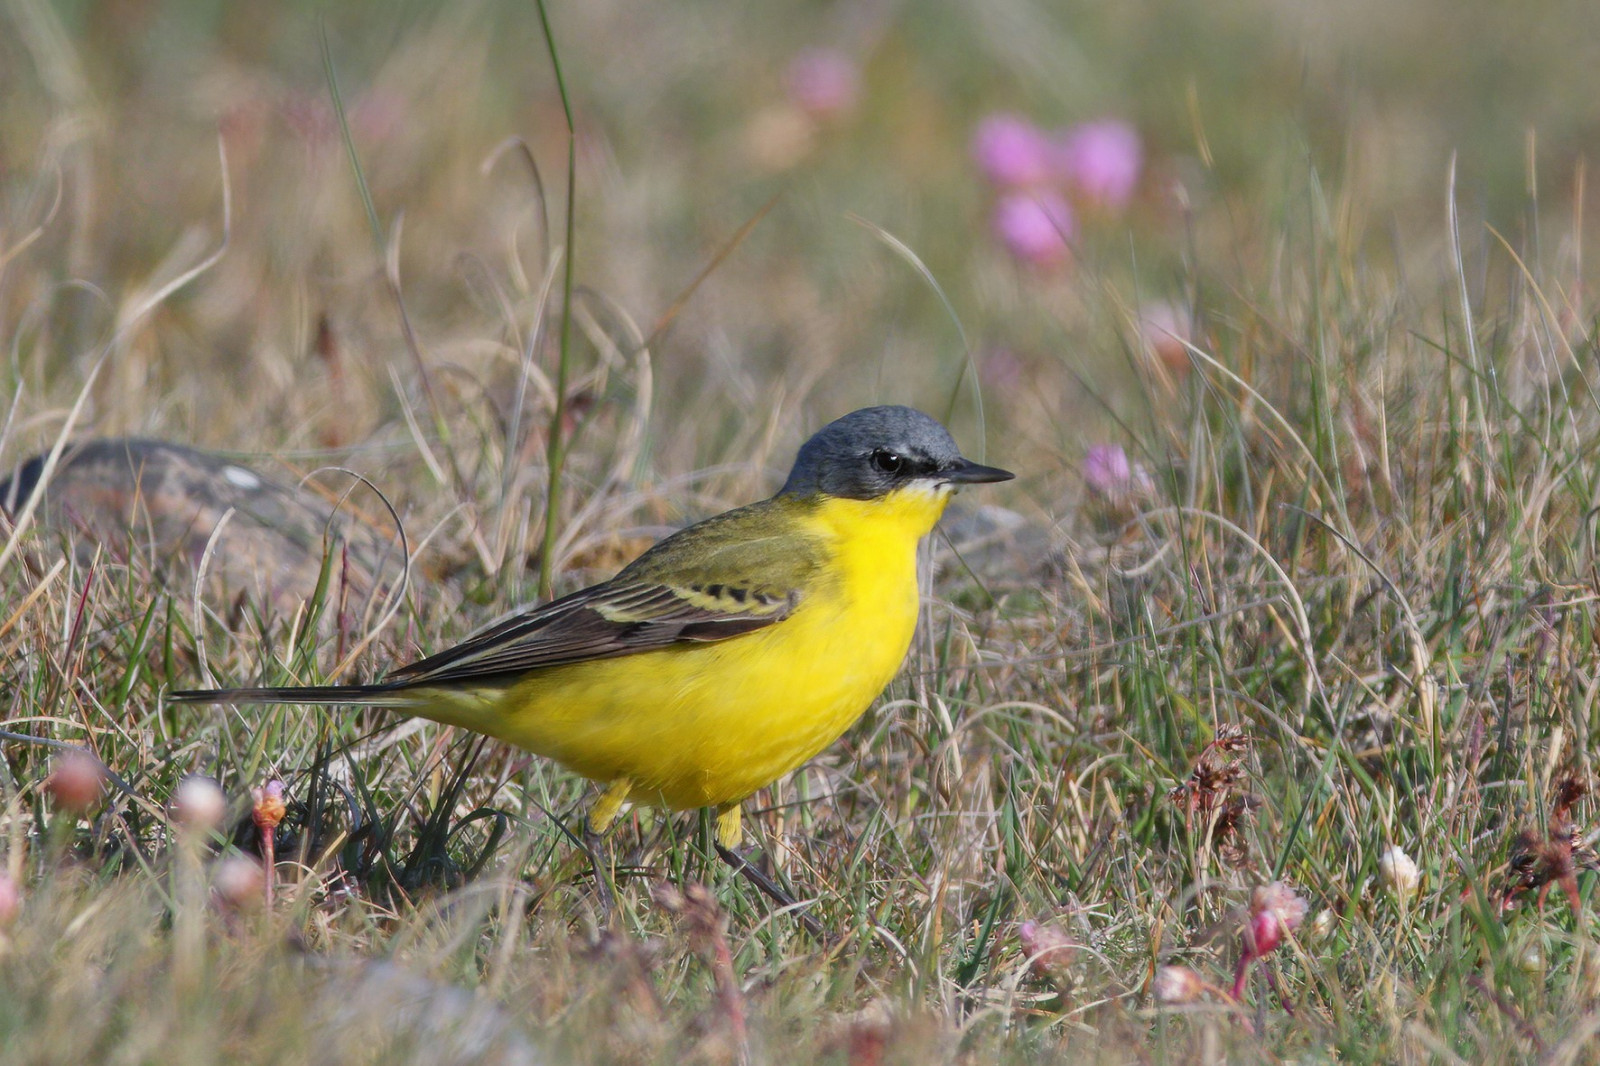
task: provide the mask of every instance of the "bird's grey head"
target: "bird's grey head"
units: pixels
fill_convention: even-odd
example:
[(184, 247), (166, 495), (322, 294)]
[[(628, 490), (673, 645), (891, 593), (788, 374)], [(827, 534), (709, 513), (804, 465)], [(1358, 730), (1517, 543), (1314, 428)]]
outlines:
[(781, 493), (804, 496), (820, 494), (862, 500), (879, 498), (896, 489), (921, 484), (931, 488), (937, 485), (1002, 481), (1014, 477), (1010, 472), (976, 464), (963, 457), (950, 434), (936, 419), (906, 406), (879, 406), (854, 411), (825, 426), (803, 444)]

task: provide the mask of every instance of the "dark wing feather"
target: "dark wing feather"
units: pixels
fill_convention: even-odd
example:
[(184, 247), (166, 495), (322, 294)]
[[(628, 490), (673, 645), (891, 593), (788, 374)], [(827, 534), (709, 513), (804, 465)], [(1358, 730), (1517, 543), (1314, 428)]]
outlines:
[(682, 643), (720, 641), (775, 624), (790, 616), (806, 591), (824, 579), (824, 548), (798, 519), (805, 504), (776, 498), (718, 515), (661, 541), (612, 579), (512, 617), (450, 649), (392, 672), (383, 683), (395, 687), (422, 687), (460, 682), (510, 683), (527, 671), (659, 649)]
[(510, 680), (526, 671), (659, 649), (678, 643), (718, 641), (762, 628), (787, 618), (798, 602), (798, 592), (777, 594), (716, 584), (685, 586), (619, 580), (591, 587), (509, 619), (441, 653), (393, 671), (383, 682), (422, 687), (451, 682)]

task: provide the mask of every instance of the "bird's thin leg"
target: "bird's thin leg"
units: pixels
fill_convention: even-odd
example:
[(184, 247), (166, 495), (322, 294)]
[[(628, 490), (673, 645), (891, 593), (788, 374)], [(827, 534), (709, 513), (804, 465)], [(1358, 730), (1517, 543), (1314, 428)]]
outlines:
[(594, 874), (596, 891), (603, 917), (608, 924), (616, 910), (616, 897), (612, 864), (612, 850), (604, 835), (593, 830), (586, 819), (578, 844), (591, 864)]
[(742, 837), (739, 807), (733, 806), (719, 812), (715, 848), (720, 858), (776, 904), (792, 913), (801, 926), (819, 942), (826, 942), (827, 938), (821, 923), (803, 909), (802, 905), (772, 878), (750, 862), (742, 852), (737, 850)]
[(594, 871), (597, 890), (605, 917), (609, 920), (615, 910), (616, 896), (613, 865), (611, 861), (613, 853), (604, 836), (631, 794), (632, 782), (627, 779), (618, 779), (612, 783), (590, 809), (585, 820), (580, 845), (589, 859)]

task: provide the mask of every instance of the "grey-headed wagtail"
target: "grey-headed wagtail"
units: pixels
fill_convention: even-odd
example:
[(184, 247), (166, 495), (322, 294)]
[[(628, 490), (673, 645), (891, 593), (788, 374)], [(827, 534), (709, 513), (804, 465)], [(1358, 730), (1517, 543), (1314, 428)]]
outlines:
[(855, 411), (826, 426), (805, 442), (783, 487), (769, 499), (717, 515), (665, 538), (609, 580), (518, 614), (450, 649), (395, 670), (373, 684), (177, 691), (171, 701), (374, 705), (484, 733), (550, 758), (606, 787), (588, 815), (591, 830), (604, 831), (627, 801), (718, 810), (717, 839), (727, 849), (741, 842), (740, 802), (823, 750), (853, 724), (898, 671), (908, 651), (919, 609), (916, 546), (937, 522), (958, 485), (1010, 480), (1012, 473), (967, 460), (939, 421), (906, 406), (880, 406)]

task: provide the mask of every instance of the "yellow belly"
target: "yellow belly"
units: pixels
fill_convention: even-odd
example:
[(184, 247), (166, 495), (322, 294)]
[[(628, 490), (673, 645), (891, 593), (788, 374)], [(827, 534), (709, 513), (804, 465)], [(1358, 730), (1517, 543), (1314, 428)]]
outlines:
[(947, 493), (926, 492), (870, 501), (830, 500), (808, 517), (831, 550), (830, 578), (806, 591), (792, 616), (744, 636), (537, 671), (490, 701), (420, 711), (498, 737), (558, 761), (586, 777), (602, 782), (629, 779), (634, 799), (682, 808), (733, 804), (799, 766), (843, 734), (900, 669), (912, 638), (918, 609), (916, 545), (942, 512)]

